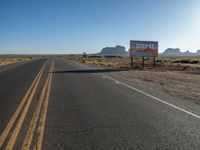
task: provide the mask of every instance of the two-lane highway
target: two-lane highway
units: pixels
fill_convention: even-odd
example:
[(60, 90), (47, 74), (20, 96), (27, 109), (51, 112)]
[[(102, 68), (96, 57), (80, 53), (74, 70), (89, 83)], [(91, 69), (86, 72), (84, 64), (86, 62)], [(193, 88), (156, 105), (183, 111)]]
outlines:
[[(46, 149), (50, 150), (65, 149), (82, 149), (86, 150), (101, 149), (112, 149), (116, 150), (131, 149), (190, 149), (192, 150), (200, 148), (200, 125), (199, 112), (194, 112), (199, 106), (195, 104), (191, 104), (189, 108), (181, 101), (172, 105), (172, 100), (170, 96), (164, 97), (171, 100), (169, 101), (151, 95), (135, 88), (134, 85), (125, 83), (122, 80), (114, 78), (111, 74), (118, 70), (95, 68), (56, 57), (43, 60), (39, 60), (21, 65), (17, 67), (13, 70), (0, 72), (0, 132), (0, 145), (2, 149)], [(179, 107), (178, 103), (183, 104)], [(192, 111), (191, 106), (194, 108)]]

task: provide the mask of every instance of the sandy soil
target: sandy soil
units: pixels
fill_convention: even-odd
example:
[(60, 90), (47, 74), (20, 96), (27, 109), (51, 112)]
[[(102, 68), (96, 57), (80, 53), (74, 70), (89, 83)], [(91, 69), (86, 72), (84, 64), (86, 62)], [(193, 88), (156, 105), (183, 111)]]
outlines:
[(19, 62), (31, 60), (33, 58), (29, 57), (0, 57), (0, 66), (11, 64)]
[(160, 91), (168, 94), (174, 96), (178, 97), (185, 100), (191, 100), (195, 102), (196, 103), (200, 104), (200, 75), (194, 74), (190, 74), (178, 71), (162, 71), (154, 70), (156, 71), (151, 70), (151, 71), (146, 70), (144, 71), (135, 70), (131, 71), (125, 71), (117, 72), (118, 75), (137, 84), (153, 89), (155, 89), (155, 88)]

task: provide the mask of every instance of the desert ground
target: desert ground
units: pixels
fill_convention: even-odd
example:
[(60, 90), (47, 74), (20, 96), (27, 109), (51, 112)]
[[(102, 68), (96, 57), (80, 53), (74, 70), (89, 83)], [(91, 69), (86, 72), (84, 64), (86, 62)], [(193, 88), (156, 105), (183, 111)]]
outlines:
[(142, 69), (141, 64), (141, 60), (138, 58), (135, 59), (135, 65), (131, 70), (130, 65), (130, 60), (128, 57), (126, 58), (83, 58), (79, 56), (71, 56), (66, 58), (69, 59), (74, 60), (82, 63), (93, 64), (95, 65), (121, 69), (123, 71), (115, 72), (115, 74), (127, 80), (132, 82), (152, 89), (156, 89), (160, 91), (179, 98), (186, 100), (192, 101), (196, 103), (200, 104), (200, 57), (180, 57), (172, 58), (162, 57), (156, 59), (156, 68), (152, 68), (152, 59), (145, 59), (145, 67), (146, 68)]
[(17, 63), (21, 62), (28, 61), (32, 60), (37, 59), (40, 57), (38, 56), (19, 56), (21, 55), (17, 56), (19, 55), (13, 56), (7, 56), (1, 55), (0, 58), (0, 66), (9, 65), (10, 64)]

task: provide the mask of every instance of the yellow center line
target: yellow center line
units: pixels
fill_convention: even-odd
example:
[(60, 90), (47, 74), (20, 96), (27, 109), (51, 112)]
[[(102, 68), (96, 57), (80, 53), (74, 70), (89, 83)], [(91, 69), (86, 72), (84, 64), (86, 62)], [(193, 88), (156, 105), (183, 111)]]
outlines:
[[(25, 150), (29, 150), (31, 145), (35, 130), (39, 117), (41, 110), (42, 106), (45, 96), (46, 91), (47, 89), (47, 85), (49, 82), (51, 74), (49, 73), (46, 81), (44, 86), (42, 90), (42, 94), (40, 96), (39, 101), (36, 107), (33, 117), (29, 126), (29, 128), (25, 138), (22, 145), (22, 149)], [(53, 65), (51, 63), (51, 66), (49, 72), (53, 71), (52, 70)]]
[(44, 71), (45, 65), (37, 81), (36, 82), (35, 86), (34, 86), (32, 91), (24, 108), (22, 113), (21, 114), (21, 115), (13, 132), (10, 138), (10, 139), (7, 144), (6, 149), (8, 150), (12, 150), (16, 141), (18, 135), (23, 123), (29, 108), (32, 101), (34, 95), (38, 86), (42, 75)]
[(29, 95), (36, 82), (41, 74), (46, 64), (46, 61), (44, 65), (43, 65), (38, 73), (35, 78), (33, 82), (26, 93), (21, 102), (17, 108), (15, 112), (11, 118), (3, 132), (0, 137), (0, 148), (2, 147), (8, 135), (16, 120), (21, 111), (21, 110), (26, 102)]
[(42, 148), (42, 143), (44, 134), (44, 130), (45, 126), (46, 118), (48, 106), (50, 93), (52, 81), (52, 74), (54, 67), (54, 60), (52, 61), (53, 65), (52, 69), (50, 73), (50, 80), (48, 84), (47, 91), (47, 92), (43, 106), (42, 111), (39, 122), (39, 124), (37, 132), (37, 136), (36, 143), (34, 145), (33, 149), (36, 150), (41, 150)]

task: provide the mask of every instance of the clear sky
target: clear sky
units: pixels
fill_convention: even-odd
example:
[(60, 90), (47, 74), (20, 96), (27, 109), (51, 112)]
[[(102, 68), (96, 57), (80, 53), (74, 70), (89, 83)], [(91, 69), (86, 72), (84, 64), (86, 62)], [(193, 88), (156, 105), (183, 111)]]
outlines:
[(169, 47), (175, 48), (177, 47), (184, 51), (188, 49), (194, 52), (200, 48), (200, 0), (0, 0), (0, 53), (73, 53), (81, 53), (85, 51), (89, 53), (97, 52), (107, 46), (123, 45), (128, 49), (130, 40), (152, 40), (159, 41), (159, 46), (160, 52)]

